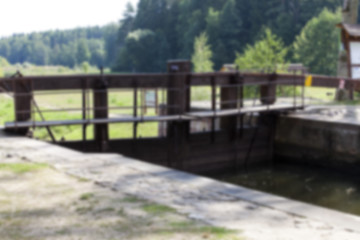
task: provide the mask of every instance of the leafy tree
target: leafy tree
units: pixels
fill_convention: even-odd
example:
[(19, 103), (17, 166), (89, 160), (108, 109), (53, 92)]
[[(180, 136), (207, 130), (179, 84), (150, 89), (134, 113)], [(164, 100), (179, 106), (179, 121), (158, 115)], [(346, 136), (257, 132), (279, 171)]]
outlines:
[(247, 45), (243, 54), (237, 53), (237, 57), (235, 62), (240, 70), (252, 70), (268, 72), (269, 73), (278, 71), (278, 66), (285, 65), (285, 57), (287, 53), (288, 49), (284, 45), (283, 41), (273, 34), (269, 28), (264, 29), (263, 37), (252, 46), (251, 45)]
[(4, 58), (2, 57), (0, 57), (0, 77), (4, 77), (4, 74), (3, 67), (5, 67), (9, 65), (8, 61)]
[(70, 30), (66, 30), (48, 31), (39, 33), (21, 34), (17, 34), (10, 37), (2, 38), (0, 40), (0, 56), (6, 57), (11, 64), (29, 62), (39, 65), (45, 65), (49, 64), (54, 65), (61, 65), (73, 67), (76, 63), (77, 44), (81, 38), (88, 47), (91, 54), (95, 54), (89, 60), (91, 64), (95, 64), (97, 65), (104, 61), (105, 55), (105, 42), (106, 44), (106, 51), (109, 52), (109, 57), (106, 62), (107, 66), (111, 65), (115, 58), (117, 45), (117, 34), (119, 26), (118, 24), (110, 24), (103, 27), (98, 27), (78, 28)]
[(76, 55), (76, 59), (78, 63), (80, 63), (85, 62), (90, 60), (91, 54), (88, 47), (87, 43), (85, 39), (80, 39), (77, 45)]
[(212, 40), (219, 39), (220, 37), (219, 32), (221, 28), (220, 21), (220, 12), (213, 8), (209, 8), (209, 10), (206, 19), (206, 32), (210, 39), (214, 39)]
[(235, 58), (235, 52), (241, 50), (241, 43), (239, 39), (241, 33), (242, 25), (242, 21), (236, 9), (237, 5), (236, 0), (228, 0), (224, 6), (221, 12), (219, 20), (221, 26), (219, 36), (220, 34), (220, 42), (215, 45), (219, 47), (215, 51), (218, 61), (217, 67), (220, 68), (222, 64), (229, 63), (233, 62)]
[(211, 61), (212, 55), (211, 47), (208, 44), (208, 38), (207, 34), (204, 32), (201, 34), (195, 39), (194, 48), (194, 53), (192, 57), (192, 62), (194, 66), (194, 71), (197, 72), (209, 72), (213, 71), (213, 62)]
[[(180, 0), (178, 4), (179, 4), (179, 12), (178, 19), (176, 27), (177, 36), (178, 40), (178, 51), (177, 58), (190, 58), (192, 54), (193, 48), (193, 44), (194, 39), (206, 29), (206, 18), (211, 7), (215, 10), (221, 10), (223, 6), (227, 0), (207, 0), (206, 2), (202, 0)], [(212, 39), (210, 39), (210, 43), (212, 44)]]
[[(314, 17), (320, 14), (325, 7), (332, 11), (336, 11), (340, 7), (342, 6), (343, 0), (310, 0), (312, 1), (304, 0), (288, 0), (284, 1), (274, 0), (268, 0), (265, 5), (266, 9), (262, 12), (265, 14), (266, 18), (270, 20), (268, 25), (273, 31), (276, 35), (281, 36), (284, 41), (286, 45), (291, 45), (295, 38), (306, 24), (306, 23)], [(255, 2), (262, 2), (260, 1), (252, 1)]]
[(56, 45), (52, 53), (51, 57), (51, 61), (56, 65), (61, 65), (65, 66), (74, 67), (76, 64), (77, 63), (76, 58), (76, 48), (75, 43), (71, 44)]
[(26, 57), (27, 61), (38, 65), (48, 65), (49, 61), (49, 48), (40, 40), (36, 40), (31, 42), (30, 41), (30, 46), (29, 46), (31, 54), (30, 54)]
[(200, 10), (196, 10), (190, 13), (192, 14), (185, 19), (180, 22), (185, 21), (178, 26), (178, 31), (180, 40), (179, 43), (180, 50), (179, 54), (178, 54), (180, 58), (189, 58), (191, 55), (193, 48), (193, 41), (195, 38), (197, 36), (202, 32), (206, 25), (205, 24), (205, 18), (203, 12)]
[(0, 41), (0, 55), (1, 55), (6, 58), (10, 58), (9, 57), (11, 53), (11, 47), (8, 41)]
[(118, 31), (118, 44), (120, 48), (124, 46), (126, 38), (128, 35), (133, 29), (135, 16), (134, 17), (135, 13), (134, 7), (130, 4), (132, 3), (128, 3), (127, 6), (126, 10), (123, 16), (123, 18), (120, 22), (120, 27)]
[(87, 73), (89, 70), (90, 66), (89, 62), (83, 62), (81, 65), (81, 70), (82, 68), (83, 72)]
[(104, 27), (104, 66), (110, 66), (115, 62), (118, 52), (119, 47), (118, 42), (118, 37), (119, 25), (117, 24), (110, 24)]
[(294, 57), (297, 61), (301, 62), (310, 69), (311, 72), (319, 74), (335, 75), (336, 74), (338, 54), (339, 38), (339, 30), (334, 26), (341, 21), (341, 15), (339, 11), (334, 13), (325, 8), (318, 17), (315, 17), (308, 22), (301, 32), (296, 38), (294, 45)]
[(0, 56), (0, 67), (5, 67), (9, 66), (9, 63), (6, 58)]
[(104, 66), (105, 60), (105, 45), (103, 40), (97, 39), (89, 39), (91, 40), (87, 40), (88, 44), (89, 51), (91, 54), (90, 63), (91, 65), (95, 65), (99, 67)]
[[(131, 4), (127, 4), (127, 9), (121, 18), (118, 24), (112, 24), (102, 27), (77, 28), (70, 30), (47, 31), (42, 33), (18, 34), (4, 38), (0, 38), (0, 56), (6, 57), (11, 64), (27, 62), (39, 64), (59, 64), (71, 67), (85, 60), (92, 64), (108, 66), (125, 66), (142, 60), (132, 60), (133, 57), (141, 58), (141, 54), (133, 54), (128, 47), (132, 47), (128, 35), (140, 29), (153, 31), (154, 36), (148, 35), (145, 39), (158, 39), (152, 46), (141, 41), (135, 43), (148, 45), (143, 54), (149, 57), (154, 53), (154, 62), (152, 71), (164, 71), (164, 58), (191, 58), (193, 53), (194, 39), (205, 31), (208, 36), (208, 43), (212, 46), (214, 67), (216, 69), (220, 68), (222, 64), (234, 61), (236, 52), (243, 53), (248, 44), (252, 45), (263, 37), (261, 31), (263, 27), (270, 28), (274, 34), (280, 37), (287, 46), (293, 44), (294, 40), (309, 20), (320, 14), (325, 7), (332, 11), (342, 6), (342, 0), (205, 0), (140, 0), (136, 11)], [(285, 59), (292, 60), (293, 54), (288, 53)], [(78, 53), (79, 47), (85, 49), (82, 54)], [(131, 62), (119, 64), (127, 59)], [(133, 71), (128, 66), (125, 71)], [(81, 45), (79, 39), (83, 39)], [(143, 67), (137, 68), (137, 72)], [(89, 52), (85, 51), (87, 46)]]
[(148, 29), (153, 31), (164, 30), (166, 25), (166, 21), (163, 19), (167, 19), (168, 5), (167, 0), (141, 0), (138, 5), (138, 10), (136, 18), (134, 20), (134, 28), (139, 29)]
[(148, 72), (165, 71), (166, 67), (166, 62), (168, 59), (169, 46), (163, 33), (159, 32), (156, 33), (148, 29), (138, 29), (138, 30), (131, 32), (126, 39), (125, 46), (121, 49), (117, 63), (113, 69), (113, 71), (128, 72)]

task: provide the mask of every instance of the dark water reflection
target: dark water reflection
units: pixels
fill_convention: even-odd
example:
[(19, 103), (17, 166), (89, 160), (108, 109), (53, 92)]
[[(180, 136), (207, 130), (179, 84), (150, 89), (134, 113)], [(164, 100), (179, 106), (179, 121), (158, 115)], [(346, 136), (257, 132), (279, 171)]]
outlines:
[(232, 183), (246, 187), (286, 197), (292, 199), (301, 201), (353, 214), (360, 215), (360, 177), (323, 169), (306, 167), (296, 165), (280, 165), (271, 169), (267, 168), (263, 168), (250, 170), (246, 173), (241, 173), (236, 175), (222, 176), (220, 180)]

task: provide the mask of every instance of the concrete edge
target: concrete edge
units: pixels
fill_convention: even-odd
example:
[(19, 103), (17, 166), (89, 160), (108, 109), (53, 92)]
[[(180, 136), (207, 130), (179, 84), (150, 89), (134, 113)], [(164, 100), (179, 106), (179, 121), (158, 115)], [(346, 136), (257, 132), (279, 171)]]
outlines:
[[(89, 154), (83, 153), (63, 147), (32, 139), (26, 139), (31, 141), (31, 146), (37, 148), (41, 153), (44, 146), (48, 146), (51, 153), (55, 152), (62, 157), (66, 157), (68, 161), (79, 159), (85, 159), (92, 161), (89, 158), (96, 156), (119, 163), (123, 166), (126, 166), (152, 175), (170, 179), (174, 181), (182, 182), (188, 184), (193, 187), (199, 189), (204, 189), (232, 197), (264, 207), (280, 211), (288, 214), (307, 218), (329, 224), (336, 228), (341, 228), (350, 231), (360, 232), (360, 217), (358, 216), (345, 213), (297, 201), (274, 195), (219, 181), (206, 177), (199, 176), (194, 174), (184, 172), (153, 164), (130, 158), (125, 157), (119, 154)], [(21, 137), (15, 137), (18, 139), (25, 139)]]
[(320, 122), (324, 122), (333, 123), (340, 124), (338, 123), (356, 126), (360, 126), (360, 122), (350, 119), (343, 119), (333, 118), (325, 116), (313, 114), (310, 112), (314, 110), (325, 109), (339, 109), (343, 110), (345, 106), (345, 108), (356, 109), (360, 109), (360, 108), (359, 108), (355, 106), (346, 106), (338, 105), (340, 106), (335, 105), (336, 106), (332, 105), (328, 106), (316, 106), (306, 107), (305, 110), (286, 115), (287, 118), (291, 118), (298, 119), (313, 121)]
[(123, 164), (128, 164), (135, 169), (143, 171), (153, 175), (159, 176), (171, 179), (175, 181), (183, 181), (191, 179), (190, 185), (193, 187), (210, 190), (219, 193), (233, 197), (258, 205), (283, 212), (292, 215), (308, 218), (326, 223), (338, 228), (360, 232), (360, 216), (353, 215), (330, 209), (305, 203), (279, 196), (250, 189), (240, 186), (215, 180), (210, 178), (200, 176), (148, 163), (142, 162), (138, 160), (128, 158), (126, 159), (122, 158), (118, 160)]

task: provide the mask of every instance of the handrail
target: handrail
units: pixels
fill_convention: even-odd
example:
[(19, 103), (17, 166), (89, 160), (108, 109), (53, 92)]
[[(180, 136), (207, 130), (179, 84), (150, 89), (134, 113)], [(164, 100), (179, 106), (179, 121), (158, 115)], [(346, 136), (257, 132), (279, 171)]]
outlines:
[[(213, 80), (217, 84), (228, 84), (231, 77), (240, 78), (244, 84), (259, 84), (274, 74), (252, 73), (248, 73), (228, 72), (224, 73), (218, 72), (213, 73), (152, 73), (148, 74), (144, 73), (138, 74), (104, 74), (103, 77), (99, 75), (85, 75), (41, 76), (24, 76), (20, 78), (0, 78), (0, 92), (2, 92), (1, 88), (5, 88), (10, 92), (14, 91), (12, 84), (15, 81), (32, 81), (33, 91), (66, 90), (83, 89), (83, 81), (87, 82), (87, 88), (94, 89), (102, 78), (107, 82), (107, 88), (132, 88), (135, 81), (137, 84), (138, 88), (168, 88), (168, 84), (171, 80), (171, 76), (189, 76), (191, 81), (191, 86), (210, 86)], [(341, 80), (345, 81), (345, 87), (348, 89), (360, 87), (360, 80), (358, 79), (344, 78), (320, 75), (312, 75), (313, 81), (313, 86), (322, 87), (337, 88)], [(281, 85), (291, 85), (294, 81), (298, 84), (302, 84), (304, 81), (307, 75), (276, 74), (276, 84)]]

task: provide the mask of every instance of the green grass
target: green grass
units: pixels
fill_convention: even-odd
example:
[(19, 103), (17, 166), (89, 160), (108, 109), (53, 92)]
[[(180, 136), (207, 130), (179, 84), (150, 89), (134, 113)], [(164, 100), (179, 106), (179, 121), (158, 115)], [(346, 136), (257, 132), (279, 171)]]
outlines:
[(182, 221), (180, 222), (171, 222), (170, 225), (172, 228), (181, 229), (186, 229), (193, 228), (193, 223), (188, 221)]
[(80, 214), (85, 214), (89, 213), (93, 211), (93, 207), (92, 206), (88, 206), (86, 207), (80, 207), (76, 208), (76, 209), (75, 211)]
[[(191, 90), (191, 100), (194, 101), (211, 101), (211, 87), (192, 87)], [(219, 89), (217, 89), (218, 95), (219, 93)]]
[(169, 224), (170, 228), (166, 231), (167, 233), (182, 232), (190, 232), (192, 233), (201, 234), (204, 238), (220, 240), (224, 239), (239, 240), (244, 239), (237, 236), (235, 235), (239, 232), (232, 230), (226, 229), (226, 228), (210, 226), (199, 226), (189, 221), (182, 221), (178, 222), (170, 222)]
[(141, 203), (145, 201), (134, 196), (128, 196), (120, 200), (123, 202), (128, 203)]
[(96, 210), (96, 213), (107, 213), (114, 212), (117, 210), (115, 208), (111, 207), (105, 207), (107, 208), (103, 208)]
[(162, 215), (168, 213), (172, 213), (176, 211), (174, 209), (167, 206), (156, 204), (147, 204), (143, 206), (142, 207), (142, 208), (145, 212), (156, 215)]
[[(85, 72), (83, 68), (84, 67), (78, 66), (71, 68), (63, 66), (37, 66), (33, 64), (28, 63), (24, 63), (22, 64), (18, 64), (10, 65), (6, 67), (2, 68), (5, 76), (10, 76), (14, 74), (18, 71), (19, 71), (25, 76), (32, 76), (53, 75), (59, 75), (80, 74), (84, 74)], [(89, 74), (93, 74), (100, 73), (100, 71), (97, 67), (93, 66), (90, 66), (87, 70), (88, 75)], [(110, 69), (104, 69), (104, 73), (110, 72)]]
[(235, 231), (219, 227), (209, 226), (205, 226), (207, 227), (203, 227), (199, 228), (199, 231), (206, 232), (216, 236), (217, 239), (221, 239), (225, 238), (230, 234), (234, 234), (237, 232)]
[[(82, 119), (82, 111), (47, 112), (43, 112), (47, 110), (57, 108), (81, 108), (82, 106), (80, 92), (72, 92), (68, 94), (54, 94), (54, 91), (49, 91), (47, 95), (41, 94), (37, 95), (35, 94), (35, 99), (40, 107), (43, 116), (46, 121), (59, 120), (78, 120)], [(83, 129), (81, 125), (72, 125), (70, 126), (60, 126), (50, 127), (57, 141), (63, 140), (72, 141), (81, 140)], [(4, 95), (0, 96), (0, 125), (4, 125), (5, 122), (10, 122), (14, 121), (14, 106), (13, 99)], [(109, 133), (110, 139), (116, 139), (133, 138), (133, 124), (129, 123), (120, 123), (118, 124), (109, 124)], [(130, 107), (134, 99), (131, 91), (121, 91), (120, 93), (110, 92), (109, 95), (109, 107)], [(142, 123), (138, 125), (137, 137), (158, 137), (158, 123)], [(46, 128), (36, 128), (34, 131), (33, 136), (38, 139), (50, 141), (51, 139)], [(133, 115), (133, 109), (117, 109), (115, 110), (110, 110), (109, 113), (110, 117), (121, 117), (125, 115)], [(94, 137), (94, 130), (93, 125), (88, 125), (86, 132), (87, 140), (92, 140)], [(37, 121), (43, 120), (37, 112), (33, 114), (33, 118)], [(149, 110), (145, 116), (154, 116), (155, 114), (154, 110)], [(94, 117), (93, 116), (92, 112), (90, 112), (90, 118)], [(91, 93), (89, 98), (92, 99)], [(140, 116), (140, 111), (137, 112)]]
[(124, 208), (119, 208), (121, 209), (117, 210), (116, 214), (119, 216), (124, 216), (122, 217), (126, 216), (126, 214), (124, 210)]
[(86, 201), (91, 199), (94, 198), (94, 194), (92, 193), (86, 193), (82, 194), (79, 198), (81, 201)]
[(335, 100), (336, 89), (330, 88), (312, 87), (306, 87), (305, 90), (305, 97), (308, 98), (312, 98), (327, 102), (335, 101), (334, 98)]
[(17, 174), (22, 174), (30, 172), (38, 171), (50, 167), (46, 164), (34, 163), (0, 163), (0, 171), (8, 171)]
[[(304, 90), (304, 96), (307, 98), (312, 98), (321, 101), (325, 102), (334, 101), (336, 89), (332, 88), (312, 87), (305, 87)], [(191, 101), (211, 101), (211, 87), (192, 87), (191, 92)], [(294, 87), (290, 86), (277, 86), (277, 97), (294, 97)], [(244, 96), (245, 100), (248, 99), (252, 99), (255, 97), (259, 97), (260, 93), (260, 89), (250, 85), (245, 87), (244, 88)], [(302, 94), (302, 87), (296, 87), (295, 90), (296, 96), (300, 97)], [(217, 102), (220, 102), (220, 88), (217, 88), (216, 91)]]
[(13, 99), (5, 95), (0, 95), (0, 125), (4, 125), (5, 122), (13, 121), (14, 117), (14, 103)]
[(200, 227), (196, 226), (191, 222), (185, 221), (181, 221), (183, 222), (171, 222), (170, 225), (172, 228), (179, 229), (191, 229), (195, 230), (199, 232), (205, 232), (213, 234), (219, 236), (217, 237), (222, 237), (228, 234), (232, 234), (237, 232), (236, 231), (227, 229), (225, 228), (210, 226), (204, 226)]

